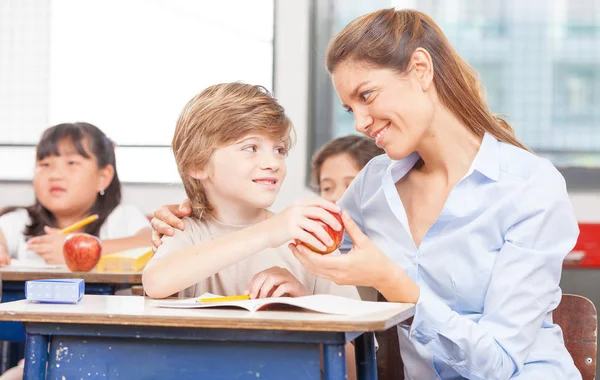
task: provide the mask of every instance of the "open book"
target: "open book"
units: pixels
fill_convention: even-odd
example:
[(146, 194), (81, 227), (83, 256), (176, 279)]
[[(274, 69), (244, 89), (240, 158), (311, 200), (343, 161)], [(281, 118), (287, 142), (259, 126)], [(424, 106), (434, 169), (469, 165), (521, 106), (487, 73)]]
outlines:
[(351, 299), (339, 296), (323, 294), (298, 297), (265, 298), (248, 300), (239, 300), (219, 302), (211, 302), (203, 303), (201, 299), (220, 297), (209, 293), (205, 293), (201, 297), (173, 300), (156, 300), (152, 302), (152, 306), (158, 307), (175, 308), (228, 308), (232, 307), (245, 309), (251, 312), (267, 310), (275, 310), (279, 311), (294, 308), (298, 308), (321, 313), (350, 316), (354, 316), (379, 312), (390, 310), (397, 308), (397, 304), (389, 303), (363, 301)]

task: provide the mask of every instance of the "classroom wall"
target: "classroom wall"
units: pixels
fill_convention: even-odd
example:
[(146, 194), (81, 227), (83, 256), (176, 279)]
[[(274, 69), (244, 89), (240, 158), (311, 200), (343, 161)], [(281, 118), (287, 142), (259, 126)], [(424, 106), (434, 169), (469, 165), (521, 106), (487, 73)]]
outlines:
[[(277, 201), (272, 208), (277, 211), (299, 198), (313, 195), (305, 186), (305, 180), (307, 176), (307, 140), (308, 100), (309, 50), (308, 45), (310, 4), (309, 0), (289, 1), (276, 1), (275, 30), (275, 50), (274, 69), (275, 73), (274, 92), (293, 122), (299, 139), (288, 159), (288, 174)], [(185, 194), (181, 185), (153, 185), (124, 183), (123, 188), (124, 202), (135, 205), (148, 215), (161, 204), (178, 202), (184, 198)], [(0, 179), (0, 207), (12, 205), (29, 205), (33, 199), (33, 191), (30, 184), (18, 183), (3, 183)]]
[[(309, 27), (310, 4), (309, 0), (277, 1), (275, 20), (275, 73), (274, 92), (294, 123), (298, 137), (297, 144), (288, 157), (288, 174), (273, 210), (278, 211), (295, 200), (308, 197), (312, 195), (305, 185), (308, 170), (307, 163), (308, 121)], [(127, 184), (123, 185), (124, 201), (140, 208), (144, 213), (151, 214), (154, 209), (162, 204), (179, 202), (185, 195), (182, 187), (178, 184), (168, 185)], [(600, 222), (600, 192), (575, 192), (570, 195), (578, 220), (585, 222)], [(33, 199), (33, 192), (30, 184), (18, 183), (4, 183), (0, 182), (0, 207), (12, 205), (29, 205)]]

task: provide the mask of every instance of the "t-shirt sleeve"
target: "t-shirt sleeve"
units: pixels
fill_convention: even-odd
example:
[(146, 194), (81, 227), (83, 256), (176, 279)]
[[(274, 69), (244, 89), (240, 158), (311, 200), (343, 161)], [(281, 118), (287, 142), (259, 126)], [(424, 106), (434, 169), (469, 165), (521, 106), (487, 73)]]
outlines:
[[(192, 246), (192, 245), (201, 243), (202, 239), (188, 218), (183, 218), (184, 226), (184, 231), (175, 228), (173, 237), (163, 236), (161, 240), (162, 244), (157, 249), (151, 260), (151, 262), (159, 260), (178, 250)], [(193, 285), (177, 293), (178, 296), (184, 298), (196, 296), (196, 289), (197, 285)]]
[(26, 227), (30, 222), (29, 213), (24, 209), (19, 209), (1, 216), (0, 217), (0, 228), (7, 244), (7, 250), (10, 256), (17, 259), (20, 244), (24, 244), (25, 240), (24, 234)]
[(121, 204), (114, 209), (103, 224), (100, 231), (100, 238), (104, 240), (110, 240), (130, 237), (135, 235), (142, 229), (151, 227), (150, 223), (147, 218), (139, 209), (134, 206)]
[(165, 257), (175, 251), (186, 248), (195, 244), (199, 244), (202, 239), (198, 237), (193, 238), (193, 227), (188, 218), (183, 218), (184, 226), (184, 230), (182, 231), (174, 227), (174, 236), (163, 236), (161, 240), (162, 244), (157, 249), (152, 259), (154, 261)]

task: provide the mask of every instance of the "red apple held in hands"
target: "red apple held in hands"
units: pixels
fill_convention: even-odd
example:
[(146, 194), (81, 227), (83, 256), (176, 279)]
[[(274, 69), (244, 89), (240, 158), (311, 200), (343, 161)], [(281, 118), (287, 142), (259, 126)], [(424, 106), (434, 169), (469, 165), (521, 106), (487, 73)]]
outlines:
[(93, 269), (101, 258), (101, 250), (102, 252), (101, 242), (97, 237), (84, 233), (72, 233), (67, 236), (63, 245), (63, 252), (66, 264), (70, 270), (75, 272), (78, 271), (86, 272)]
[(344, 233), (344, 225), (342, 221), (341, 214), (333, 213), (327, 210), (331, 214), (335, 217), (342, 226), (341, 230), (337, 231), (335, 230), (327, 224), (320, 220), (317, 221), (323, 226), (325, 230), (333, 240), (333, 244), (327, 248), (324, 252), (320, 250), (307, 243), (303, 242), (296, 241), (296, 244), (303, 244), (307, 247), (314, 252), (325, 255), (330, 253), (338, 249), (342, 242)]

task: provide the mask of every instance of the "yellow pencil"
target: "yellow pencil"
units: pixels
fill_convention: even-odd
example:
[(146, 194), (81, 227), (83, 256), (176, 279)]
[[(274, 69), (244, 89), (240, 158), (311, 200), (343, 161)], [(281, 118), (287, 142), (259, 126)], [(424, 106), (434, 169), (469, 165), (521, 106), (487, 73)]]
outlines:
[(200, 303), (221, 302), (233, 301), (242, 300), (249, 300), (251, 296), (247, 295), (238, 295), (236, 296), (217, 297), (211, 298), (200, 298), (196, 301)]
[(87, 225), (88, 224), (98, 219), (100, 217), (96, 214), (93, 215), (73, 224), (72, 225), (61, 230), (60, 234), (67, 234)]

